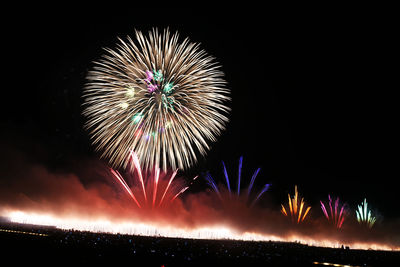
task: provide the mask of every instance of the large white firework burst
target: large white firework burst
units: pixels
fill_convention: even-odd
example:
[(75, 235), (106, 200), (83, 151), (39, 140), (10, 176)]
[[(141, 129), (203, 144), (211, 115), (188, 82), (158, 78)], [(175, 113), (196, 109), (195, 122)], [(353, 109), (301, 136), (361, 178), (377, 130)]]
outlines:
[(97, 151), (115, 168), (126, 168), (130, 151), (134, 150), (140, 159), (144, 170), (160, 166), (164, 171), (168, 167), (186, 169), (196, 162), (198, 153), (205, 155), (210, 148), (209, 141), (214, 142), (224, 129), (228, 119), (226, 115), (231, 109), (225, 105), (230, 99), (230, 93), (226, 86), (224, 75), (215, 59), (199, 48), (199, 44), (191, 43), (187, 38), (180, 43), (178, 33), (171, 35), (168, 29), (161, 34), (155, 28), (146, 36), (139, 31), (135, 31), (135, 40), (128, 37), (125, 41), (120, 39), (115, 50), (105, 48), (106, 52), (87, 75), (88, 83), (84, 90), (84, 109), (83, 114), (87, 119), (86, 126)]

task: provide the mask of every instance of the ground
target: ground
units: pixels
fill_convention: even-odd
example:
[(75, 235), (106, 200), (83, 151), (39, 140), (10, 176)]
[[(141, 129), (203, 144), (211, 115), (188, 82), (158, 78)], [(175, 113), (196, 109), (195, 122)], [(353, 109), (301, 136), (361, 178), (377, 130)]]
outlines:
[(400, 252), (363, 250), (354, 250), (350, 248), (323, 248), (304, 245), (296, 243), (276, 242), (257, 242), (226, 240), (204, 240), (151, 237), (84, 232), (29, 225), (1, 223), (0, 230), (1, 259), (6, 260), (11, 260), (14, 264), (35, 263), (102, 265), (129, 264), (133, 266), (269, 266), (325, 266), (321, 263), (332, 263), (331, 267), (340, 264), (350, 266), (392, 266), (400, 261)]

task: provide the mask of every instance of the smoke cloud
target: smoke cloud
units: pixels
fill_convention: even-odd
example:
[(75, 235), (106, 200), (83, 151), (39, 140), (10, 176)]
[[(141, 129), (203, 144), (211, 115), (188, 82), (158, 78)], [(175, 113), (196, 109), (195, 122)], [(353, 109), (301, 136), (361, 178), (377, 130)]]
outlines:
[(279, 208), (263, 208), (256, 205), (250, 209), (243, 199), (227, 196), (227, 192), (221, 191), (222, 198), (229, 201), (222, 201), (211, 191), (192, 193), (188, 190), (171, 204), (158, 209), (147, 208), (139, 209), (132, 200), (111, 177), (105, 166), (89, 161), (80, 164), (87, 167), (70, 172), (62, 172), (51, 170), (40, 164), (30, 162), (21, 154), (14, 154), (5, 168), (0, 184), (0, 212), (7, 210), (16, 210), (49, 214), (57, 216), (72, 216), (87, 219), (95, 219), (104, 218), (108, 220), (117, 222), (128, 221), (155, 222), (180, 228), (191, 229), (216, 225), (224, 225), (240, 233), (256, 233), (275, 236), (282, 238), (289, 238), (294, 236), (305, 239), (322, 240), (328, 240), (342, 244), (364, 243), (385, 245), (392, 248), (400, 248), (400, 220), (378, 222), (372, 229), (360, 226), (349, 214), (340, 230), (335, 229), (323, 216), (319, 206), (313, 206), (310, 215), (302, 225), (292, 224), (289, 219), (281, 214)]

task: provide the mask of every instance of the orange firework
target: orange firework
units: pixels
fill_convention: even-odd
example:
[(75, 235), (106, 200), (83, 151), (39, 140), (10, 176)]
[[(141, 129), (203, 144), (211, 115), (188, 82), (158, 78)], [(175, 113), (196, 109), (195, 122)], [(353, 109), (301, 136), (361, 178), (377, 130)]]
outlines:
[[(296, 222), (298, 224), (301, 222), (303, 222), (309, 212), (311, 208), (311, 206), (310, 206), (306, 208), (305, 206), (304, 198), (300, 198), (298, 194), (297, 188), (297, 184), (295, 187), (295, 194), (293, 198), (292, 199), (288, 193), (288, 197), (289, 209), (292, 222)], [(289, 216), (287, 210), (282, 203), (281, 206), (282, 207), (281, 211), (285, 216)]]

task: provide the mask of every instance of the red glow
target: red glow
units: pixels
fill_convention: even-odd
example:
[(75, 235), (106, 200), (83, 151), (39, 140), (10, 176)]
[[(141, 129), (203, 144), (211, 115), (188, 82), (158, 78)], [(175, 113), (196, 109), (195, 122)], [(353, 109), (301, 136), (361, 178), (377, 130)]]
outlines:
[[(123, 182), (118, 180), (118, 173), (111, 174), (108, 168), (103, 172), (114, 179), (115, 183), (88, 182), (84, 186), (76, 174), (52, 173), (42, 166), (33, 165), (25, 168), (21, 176), (7, 182), (5, 186), (0, 188), (0, 216), (4, 216), (20, 222), (55, 225), (59, 227), (83, 229), (96, 231), (123, 232), (135, 234), (157, 234), (161, 232), (165, 235), (173, 235), (190, 238), (234, 238), (247, 240), (300, 241), (311, 245), (339, 247), (343, 244), (353, 248), (400, 249), (400, 242), (396, 237), (399, 227), (398, 221), (388, 221), (371, 229), (365, 229), (359, 226), (356, 220), (349, 218), (339, 232), (326, 223), (326, 217), (309, 217), (301, 224), (293, 223), (277, 209), (257, 207), (251, 208), (239, 201), (221, 203), (217, 195), (205, 192), (191, 193), (176, 176), (165, 178), (161, 172), (157, 187), (157, 193), (154, 209), (151, 205), (142, 205), (145, 201), (140, 180), (131, 190), (141, 207), (140, 209), (126, 189)], [(154, 180), (150, 179), (147, 185), (148, 199), (152, 199)], [(180, 197), (182, 192), (186, 192), (184, 198)], [(163, 198), (163, 203), (160, 207), (159, 201)], [(229, 194), (222, 190), (220, 194)], [(117, 188), (123, 189), (119, 194)]]

